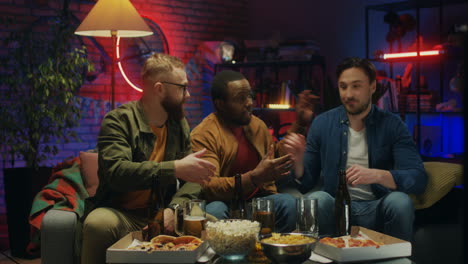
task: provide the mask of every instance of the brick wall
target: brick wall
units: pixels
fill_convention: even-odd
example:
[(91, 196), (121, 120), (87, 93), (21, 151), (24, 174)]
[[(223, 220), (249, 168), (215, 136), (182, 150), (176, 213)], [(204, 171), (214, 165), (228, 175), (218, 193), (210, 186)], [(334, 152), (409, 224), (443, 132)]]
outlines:
[[(190, 90), (191, 96), (186, 105), (187, 115), (191, 127), (195, 126), (202, 118), (203, 84), (210, 79), (209, 75), (212, 71), (212, 65), (203, 65), (212, 62), (204, 60), (199, 47), (206, 41), (220, 41), (226, 39), (246, 39), (248, 26), (247, 15), (247, 0), (235, 1), (200, 0), (131, 0), (133, 4), (140, 14), (158, 25), (166, 37), (169, 47), (169, 53), (178, 57), (190, 65), (189, 76), (191, 85)], [(81, 141), (58, 144), (59, 154), (49, 158), (43, 165), (52, 166), (67, 158), (77, 156), (80, 151), (94, 148), (102, 117), (110, 108), (110, 65), (111, 43), (109, 39), (103, 38), (90, 39), (77, 37), (74, 41), (78, 43), (83, 42), (89, 51), (89, 56), (96, 69), (88, 78), (93, 81), (87, 81), (80, 91), (82, 118), (79, 126), (75, 129)], [(0, 0), (0, 16), (13, 18), (16, 23), (7, 29), (4, 24), (0, 24), (0, 41), (7, 37), (11, 31), (23, 29), (32, 25), (42, 16), (54, 15), (54, 10), (62, 7), (62, 1), (44, 0)], [(116, 71), (116, 98), (117, 105), (139, 98), (140, 94), (129, 86), (124, 80), (120, 72)], [(70, 8), (78, 19), (77, 24), (69, 26), (77, 27), (94, 5), (95, 1), (88, 1), (70, 0)], [(132, 81), (138, 84), (139, 67), (144, 59), (140, 58), (128, 60), (124, 64), (125, 71)], [(122, 56), (130, 56), (136, 53), (139, 45), (138, 39), (123, 39), (121, 43)], [(0, 171), (0, 213), (5, 213), (3, 179), (3, 171)], [(146, 42), (154, 46), (152, 51), (162, 51), (159, 38), (153, 36), (145, 38)], [(0, 168), (8, 167), (9, 160), (1, 160)], [(8, 56), (9, 50), (1, 48), (0, 56)], [(47, 31), (47, 27), (43, 27), (39, 25), (32, 28), (39, 30)], [(23, 166), (23, 162), (17, 161), (15, 166)], [(102, 47), (102, 51), (98, 49), (95, 43)], [(0, 87), (0, 93), (5, 91)], [(4, 152), (4, 145), (0, 150)], [(2, 95), (0, 102), (4, 99)]]

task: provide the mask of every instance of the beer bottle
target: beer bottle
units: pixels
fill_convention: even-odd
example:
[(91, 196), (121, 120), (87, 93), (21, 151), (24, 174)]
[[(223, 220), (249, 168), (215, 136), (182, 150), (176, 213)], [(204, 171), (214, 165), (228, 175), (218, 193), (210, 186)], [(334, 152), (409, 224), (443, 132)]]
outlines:
[(335, 210), (336, 230), (337, 236), (342, 236), (349, 235), (351, 230), (350, 218), (351, 212), (351, 201), (346, 180), (346, 171), (340, 168), (339, 173), (339, 183), (335, 198)]
[(230, 217), (233, 219), (245, 219), (246, 217), (246, 209), (245, 202), (243, 194), (242, 182), (241, 178), (241, 174), (237, 174), (233, 177), (235, 178), (235, 182), (234, 195), (231, 205)]
[(159, 171), (158, 175), (153, 176), (151, 192), (150, 198), (151, 200), (148, 213), (148, 217), (149, 221), (148, 224), (148, 229), (144, 233), (144, 237), (143, 237), (145, 241), (150, 241), (154, 237), (165, 233), (164, 230), (164, 219), (165, 201), (165, 197), (163, 189), (160, 183)]

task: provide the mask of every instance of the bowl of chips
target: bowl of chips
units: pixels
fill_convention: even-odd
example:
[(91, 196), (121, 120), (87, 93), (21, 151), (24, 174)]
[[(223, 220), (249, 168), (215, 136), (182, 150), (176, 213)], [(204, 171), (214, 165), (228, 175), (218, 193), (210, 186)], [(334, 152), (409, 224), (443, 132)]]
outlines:
[(312, 250), (314, 249), (318, 238), (313, 237), (312, 235), (299, 233), (273, 233), (269, 234), (260, 236), (260, 242), (262, 246), (264, 254), (274, 263), (301, 263), (305, 261), (310, 258)]

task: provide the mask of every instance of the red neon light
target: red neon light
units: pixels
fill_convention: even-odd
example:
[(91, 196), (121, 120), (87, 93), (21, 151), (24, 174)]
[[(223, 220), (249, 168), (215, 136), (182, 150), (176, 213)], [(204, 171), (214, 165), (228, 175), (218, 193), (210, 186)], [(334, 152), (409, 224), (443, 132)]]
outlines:
[[(418, 57), (418, 53), (415, 51), (416, 52), (412, 52), (392, 53), (387, 53), (382, 55), (382, 58), (385, 59), (403, 58), (412, 57)], [(419, 56), (434, 56), (442, 54), (444, 52), (441, 50), (429, 50), (425, 51), (421, 51), (419, 52)]]
[(127, 76), (119, 59), (120, 59), (120, 37), (117, 37), (116, 54), (116, 55), (118, 62), (118, 66), (121, 73), (123, 77), (130, 86), (134, 89), (139, 92), (142, 92), (142, 89), (133, 84)]

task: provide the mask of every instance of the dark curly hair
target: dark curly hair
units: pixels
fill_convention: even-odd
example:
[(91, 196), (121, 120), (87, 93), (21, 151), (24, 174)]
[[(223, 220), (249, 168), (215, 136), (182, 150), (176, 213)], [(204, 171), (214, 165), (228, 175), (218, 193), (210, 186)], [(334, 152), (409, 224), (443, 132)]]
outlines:
[(224, 70), (226, 71), (222, 71), (215, 75), (212, 81), (211, 86), (211, 95), (213, 103), (216, 99), (224, 100), (226, 99), (227, 91), (227, 85), (229, 82), (246, 79), (246, 78), (242, 73), (230, 70)]
[(337, 79), (339, 79), (341, 74), (346, 70), (350, 68), (358, 68), (362, 69), (369, 79), (370, 84), (371, 83), (376, 80), (376, 69), (374, 65), (367, 59), (364, 59), (356, 57), (349, 57), (351, 58), (347, 58), (340, 63), (337, 67), (336, 73)]

